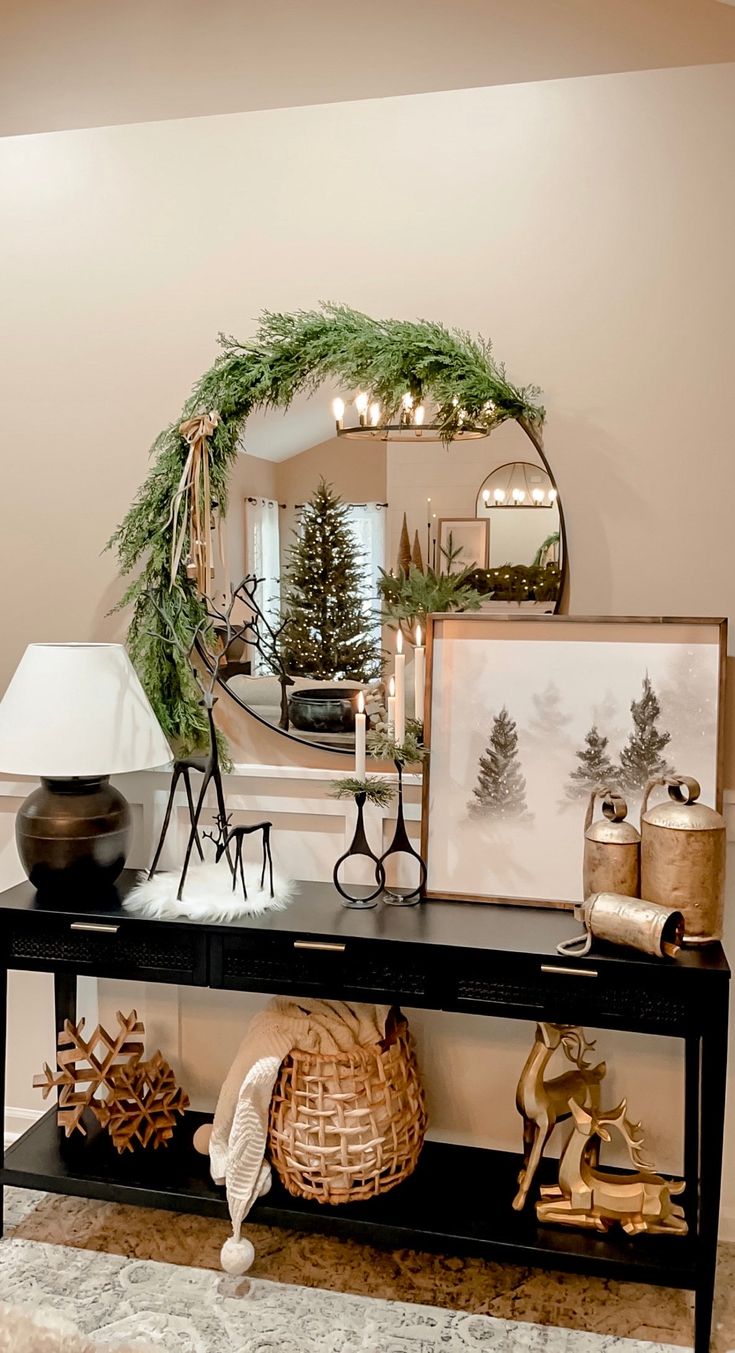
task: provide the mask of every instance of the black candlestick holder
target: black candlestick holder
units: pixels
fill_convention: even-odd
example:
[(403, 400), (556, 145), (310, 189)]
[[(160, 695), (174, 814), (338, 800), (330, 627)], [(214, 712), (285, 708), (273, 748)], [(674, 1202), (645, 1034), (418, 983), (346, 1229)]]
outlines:
[[(343, 905), (351, 909), (364, 909), (374, 907), (385, 886), (385, 872), (382, 861), (371, 849), (366, 835), (364, 821), (364, 808), (367, 796), (363, 790), (354, 795), (357, 812), (357, 819), (353, 838), (348, 849), (336, 862), (333, 873), (334, 886), (344, 900)], [(371, 860), (375, 866), (376, 888), (364, 896), (356, 896), (345, 889), (339, 881), (339, 870), (352, 856), (363, 856)]]
[(393, 890), (384, 885), (384, 904), (392, 906), (414, 906), (420, 899), (426, 886), (427, 870), (425, 861), (412, 845), (406, 829), (403, 805), (403, 761), (396, 759), (395, 764), (398, 775), (398, 805), (395, 829), (393, 839), (379, 861), (385, 880), (385, 862), (391, 855), (402, 854), (410, 856), (417, 860), (419, 865), (419, 882), (414, 890), (403, 892)]

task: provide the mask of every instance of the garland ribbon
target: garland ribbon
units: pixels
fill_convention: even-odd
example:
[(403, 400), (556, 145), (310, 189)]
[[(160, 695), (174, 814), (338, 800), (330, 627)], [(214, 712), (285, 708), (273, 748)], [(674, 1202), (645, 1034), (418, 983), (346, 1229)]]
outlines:
[(173, 496), (169, 515), (166, 526), (173, 525), (171, 551), (170, 588), (175, 586), (179, 566), (188, 537), (196, 588), (200, 595), (206, 595), (210, 588), (212, 565), (211, 530), (210, 449), (209, 440), (221, 419), (216, 410), (192, 417), (180, 424), (179, 431), (189, 448), (188, 453), (176, 491)]

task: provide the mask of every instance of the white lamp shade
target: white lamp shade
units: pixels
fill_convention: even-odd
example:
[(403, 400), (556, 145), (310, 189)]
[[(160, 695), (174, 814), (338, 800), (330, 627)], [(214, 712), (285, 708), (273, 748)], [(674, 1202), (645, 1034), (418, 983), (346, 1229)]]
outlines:
[(105, 776), (165, 765), (173, 756), (124, 646), (116, 644), (56, 643), (28, 645), (0, 704), (0, 772), (53, 778)]

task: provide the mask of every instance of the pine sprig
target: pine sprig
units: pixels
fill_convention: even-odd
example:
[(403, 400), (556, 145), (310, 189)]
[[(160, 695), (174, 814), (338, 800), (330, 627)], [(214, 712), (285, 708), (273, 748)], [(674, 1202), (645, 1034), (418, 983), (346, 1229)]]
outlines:
[[(436, 420), (449, 444), (465, 420), (488, 431), (512, 418), (540, 428), (545, 415), (536, 388), (513, 386), (485, 340), (429, 321), (376, 320), (344, 305), (328, 304), (319, 309), (288, 314), (263, 312), (254, 338), (245, 342), (220, 334), (221, 353), (195, 385), (178, 420), (160, 433), (151, 450), (152, 466), (127, 514), (107, 545), (116, 550), (122, 575), (135, 574), (120, 605), (133, 607), (128, 644), (147, 694), (166, 732), (185, 749), (206, 745), (206, 726), (179, 653), (150, 637), (150, 592), (160, 597), (169, 589), (172, 524), (169, 514), (189, 448), (179, 433), (179, 423), (201, 411), (217, 410), (220, 419), (210, 441), (210, 483), (221, 514), (226, 513), (228, 482), (245, 422), (252, 411), (259, 408), (287, 408), (297, 394), (316, 390), (325, 380), (338, 378), (345, 387), (365, 389), (381, 403), (386, 418), (396, 416), (406, 389), (417, 399), (431, 398), (438, 405)], [(196, 627), (206, 612), (182, 561), (173, 585), (180, 604), (180, 624)]]
[(414, 720), (408, 720), (403, 742), (398, 744), (393, 733), (380, 730), (371, 730), (367, 735), (367, 749), (370, 756), (377, 760), (390, 761), (400, 761), (404, 764), (419, 764), (426, 760), (430, 752), (422, 740), (422, 725)]
[(355, 798), (359, 793), (364, 793), (367, 801), (382, 807), (388, 806), (395, 795), (395, 786), (386, 777), (372, 776), (363, 780), (356, 777), (347, 777), (331, 782), (329, 793), (334, 799)]

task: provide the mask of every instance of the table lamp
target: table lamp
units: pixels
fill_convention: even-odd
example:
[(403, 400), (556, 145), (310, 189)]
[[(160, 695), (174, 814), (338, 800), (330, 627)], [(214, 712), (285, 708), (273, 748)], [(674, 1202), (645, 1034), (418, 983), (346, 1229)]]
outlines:
[(172, 753), (123, 645), (100, 643), (35, 643), (28, 646), (0, 704), (0, 773), (41, 777), (41, 785), (27, 797), (16, 817), (16, 840), (21, 861), (33, 885), (40, 890), (96, 892), (110, 887), (124, 866), (130, 834), (130, 811), (125, 797), (108, 782), (111, 775), (161, 766), (172, 760)]

